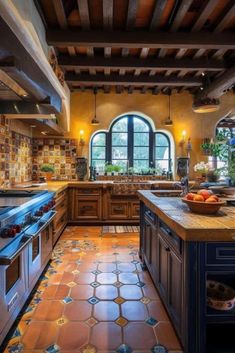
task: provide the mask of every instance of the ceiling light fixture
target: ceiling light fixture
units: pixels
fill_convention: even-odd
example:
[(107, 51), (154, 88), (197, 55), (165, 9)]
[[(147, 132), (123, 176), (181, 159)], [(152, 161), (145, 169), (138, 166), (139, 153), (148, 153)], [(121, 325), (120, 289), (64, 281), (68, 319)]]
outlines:
[(172, 121), (170, 116), (171, 114), (171, 90), (169, 90), (168, 95), (169, 99), (168, 102), (168, 106), (169, 110), (168, 111), (169, 114), (167, 118), (164, 123), (165, 126), (171, 126), (173, 125), (173, 121)]
[(96, 117), (96, 100), (97, 88), (94, 88), (94, 117), (91, 122), (92, 125), (99, 125), (100, 123), (98, 119)]
[(217, 111), (220, 107), (220, 103), (219, 99), (209, 98), (210, 97), (207, 97), (203, 98), (196, 98), (193, 103), (192, 108), (195, 113), (209, 113)]

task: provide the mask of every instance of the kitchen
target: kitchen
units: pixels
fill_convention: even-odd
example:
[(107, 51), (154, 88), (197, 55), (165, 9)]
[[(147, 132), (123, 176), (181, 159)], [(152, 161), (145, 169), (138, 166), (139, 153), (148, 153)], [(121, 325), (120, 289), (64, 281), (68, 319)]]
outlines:
[(235, 322), (234, 187), (235, 178), (234, 167), (235, 102), (234, 93), (235, 6), (233, 0), (181, 0), (27, 0), (0, 0), (0, 7), (0, 307), (0, 352), (108, 352), (205, 353), (234, 352), (235, 345), (232, 339)]

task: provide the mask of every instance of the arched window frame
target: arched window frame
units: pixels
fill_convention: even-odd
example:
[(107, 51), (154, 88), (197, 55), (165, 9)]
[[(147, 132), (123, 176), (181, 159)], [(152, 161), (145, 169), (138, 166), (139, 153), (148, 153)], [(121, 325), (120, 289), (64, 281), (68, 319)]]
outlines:
[(157, 135), (163, 135), (166, 139), (168, 143), (169, 158), (168, 159), (168, 170), (171, 171), (172, 169), (172, 151), (173, 145), (172, 140), (168, 135), (168, 133), (163, 130), (155, 131), (151, 123), (146, 118), (141, 116), (137, 114), (132, 113), (130, 114), (124, 114), (113, 120), (110, 126), (109, 130), (100, 130), (94, 133), (91, 138), (90, 143), (90, 159), (91, 165), (93, 162), (92, 158), (93, 152), (93, 143), (95, 136), (101, 133), (105, 133), (106, 139), (106, 156), (105, 163), (112, 163), (112, 138), (113, 128), (118, 121), (124, 118), (128, 118), (128, 140), (127, 147), (128, 151), (127, 154), (129, 161), (129, 167), (133, 167), (133, 145), (134, 147), (133, 140), (133, 118), (135, 117), (141, 120), (148, 126), (149, 132), (149, 167), (155, 168), (155, 163), (157, 160), (155, 157), (155, 148), (157, 139)]

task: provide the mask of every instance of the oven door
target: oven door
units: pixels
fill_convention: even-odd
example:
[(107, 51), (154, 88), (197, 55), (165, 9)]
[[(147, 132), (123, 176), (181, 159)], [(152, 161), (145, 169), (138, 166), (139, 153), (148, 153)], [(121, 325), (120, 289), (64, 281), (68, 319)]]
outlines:
[(29, 287), (32, 289), (39, 275), (39, 274), (41, 267), (41, 232), (38, 232), (32, 239), (31, 243), (29, 245), (29, 255), (28, 262), (29, 274), (28, 272)]
[(27, 270), (28, 258), (28, 246), (31, 240), (27, 237), (23, 237), (12, 244), (12, 246), (0, 254), (0, 316), (1, 314), (0, 323), (0, 343), (17, 316), (23, 305), (25, 299), (27, 295), (27, 283), (26, 276), (28, 269)]

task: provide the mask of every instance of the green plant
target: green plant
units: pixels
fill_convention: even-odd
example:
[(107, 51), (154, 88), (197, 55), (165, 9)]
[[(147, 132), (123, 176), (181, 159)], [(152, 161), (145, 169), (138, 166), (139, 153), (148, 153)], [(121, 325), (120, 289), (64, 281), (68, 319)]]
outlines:
[(40, 171), (47, 173), (54, 173), (55, 169), (53, 165), (49, 164), (45, 164), (47, 163), (43, 164), (40, 166)]
[(113, 166), (113, 171), (118, 173), (119, 172), (120, 172), (122, 168), (120, 166), (116, 165)]
[(116, 167), (111, 164), (107, 164), (105, 167), (105, 172), (107, 173), (111, 173), (114, 171), (114, 167)]

